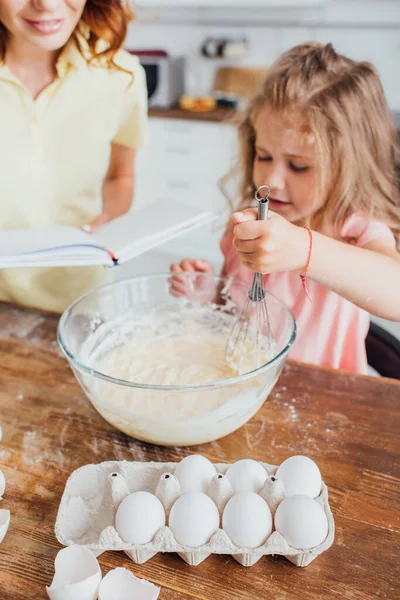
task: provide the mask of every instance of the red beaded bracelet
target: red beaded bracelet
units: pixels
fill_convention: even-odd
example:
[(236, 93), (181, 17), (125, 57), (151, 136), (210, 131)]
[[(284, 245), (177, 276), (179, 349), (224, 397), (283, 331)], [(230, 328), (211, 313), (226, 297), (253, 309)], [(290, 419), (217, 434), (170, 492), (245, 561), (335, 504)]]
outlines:
[(303, 274), (300, 274), (300, 276), (303, 286), (305, 292), (311, 303), (313, 301), (312, 300), (307, 288), (307, 282), (306, 282), (308, 270), (309, 268), (312, 251), (313, 243), (313, 238), (311, 229), (309, 227), (305, 226), (304, 228), (308, 231), (310, 239), (310, 241), (308, 255), (305, 269)]

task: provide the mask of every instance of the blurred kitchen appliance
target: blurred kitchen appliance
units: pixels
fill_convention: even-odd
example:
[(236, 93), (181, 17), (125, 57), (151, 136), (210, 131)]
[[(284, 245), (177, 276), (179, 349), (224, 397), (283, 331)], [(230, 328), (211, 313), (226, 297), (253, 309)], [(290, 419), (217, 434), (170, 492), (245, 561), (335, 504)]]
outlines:
[(128, 51), (137, 56), (145, 71), (147, 84), (149, 106), (154, 107), (167, 108), (176, 104), (179, 98), (184, 92), (184, 57), (170, 57), (167, 52), (160, 50), (139, 50), (129, 49)]
[(208, 58), (217, 58), (234, 59), (239, 60), (244, 58), (249, 48), (245, 39), (240, 39), (220, 38), (210, 37), (206, 39), (201, 48), (202, 55)]

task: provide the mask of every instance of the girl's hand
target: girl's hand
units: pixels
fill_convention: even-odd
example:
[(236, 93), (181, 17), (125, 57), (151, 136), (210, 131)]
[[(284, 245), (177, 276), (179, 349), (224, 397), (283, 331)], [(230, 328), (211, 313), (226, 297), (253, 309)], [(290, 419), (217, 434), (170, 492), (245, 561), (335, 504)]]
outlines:
[[(214, 269), (210, 263), (205, 260), (189, 259), (185, 259), (178, 263), (172, 264), (170, 268), (172, 275), (170, 279), (170, 290), (173, 295), (178, 296), (190, 297), (198, 294), (196, 292), (207, 293), (207, 284), (210, 280), (206, 277), (201, 277), (201, 274), (214, 274)], [(188, 276), (187, 273), (198, 273), (200, 276)]]
[(243, 265), (252, 270), (263, 274), (284, 271), (295, 271), (302, 272), (306, 266), (309, 249), (309, 235), (306, 229), (292, 224), (283, 217), (270, 211), (268, 220), (259, 222), (257, 209), (250, 208), (233, 214), (231, 218), (233, 225), (233, 244)]

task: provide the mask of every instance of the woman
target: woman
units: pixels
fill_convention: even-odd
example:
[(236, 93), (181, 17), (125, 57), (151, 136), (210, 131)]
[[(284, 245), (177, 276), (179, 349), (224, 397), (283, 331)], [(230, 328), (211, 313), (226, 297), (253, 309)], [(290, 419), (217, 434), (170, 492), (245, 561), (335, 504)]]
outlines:
[[(33, 228), (61, 224), (83, 227), (89, 231), (128, 211), (132, 202), (134, 173), (133, 168), (135, 149), (145, 144), (147, 128), (147, 94), (144, 72), (137, 58), (121, 50), (131, 16), (121, 0), (1, 0), (0, 12), (0, 229)], [(0, 299), (61, 313), (77, 296), (110, 278), (104, 268), (11, 269), (0, 271)]]

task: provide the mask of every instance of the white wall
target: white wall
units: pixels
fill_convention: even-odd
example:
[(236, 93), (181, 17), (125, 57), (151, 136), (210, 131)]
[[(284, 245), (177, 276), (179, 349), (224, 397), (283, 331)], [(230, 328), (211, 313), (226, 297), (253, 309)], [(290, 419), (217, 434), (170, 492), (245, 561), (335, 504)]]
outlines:
[(196, 94), (203, 94), (211, 91), (215, 70), (222, 62), (201, 58), (199, 50), (205, 38), (210, 36), (233, 37), (245, 37), (249, 44), (249, 52), (242, 65), (267, 66), (281, 53), (295, 44), (310, 40), (332, 42), (337, 50), (356, 60), (368, 60), (374, 63), (380, 73), (390, 107), (400, 112), (400, 0), (329, 0), (322, 8), (296, 9), (219, 9), (173, 8), (171, 0), (171, 8), (138, 8), (138, 22), (131, 25), (126, 45), (130, 48), (163, 48), (172, 55), (183, 55), (187, 56), (186, 71), (186, 92)]

